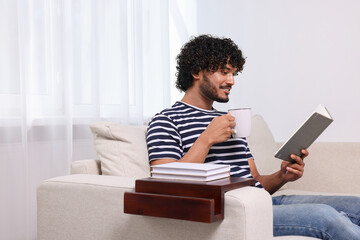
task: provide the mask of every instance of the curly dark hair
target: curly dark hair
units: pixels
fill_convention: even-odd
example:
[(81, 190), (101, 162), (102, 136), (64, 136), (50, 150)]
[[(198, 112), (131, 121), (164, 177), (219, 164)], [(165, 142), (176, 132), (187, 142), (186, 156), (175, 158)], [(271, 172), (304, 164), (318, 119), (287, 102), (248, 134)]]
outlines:
[(191, 39), (190, 41), (183, 46), (180, 53), (177, 57), (177, 75), (176, 87), (181, 91), (186, 91), (193, 83), (193, 78), (192, 74), (198, 74), (201, 70), (216, 71), (219, 69), (224, 69), (228, 62), (232, 67), (236, 68), (236, 72), (241, 72), (245, 63), (245, 59), (242, 54), (242, 52), (232, 40), (228, 38), (220, 38), (209, 35), (201, 35)]

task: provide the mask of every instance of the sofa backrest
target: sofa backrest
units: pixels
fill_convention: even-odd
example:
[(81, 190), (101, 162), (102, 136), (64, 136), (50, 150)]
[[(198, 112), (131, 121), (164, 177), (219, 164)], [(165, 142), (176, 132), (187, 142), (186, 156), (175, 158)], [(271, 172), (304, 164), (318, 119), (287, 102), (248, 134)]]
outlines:
[(288, 183), (288, 188), (299, 190), (311, 191), (316, 192), (335, 193), (356, 194), (360, 195), (360, 173), (359, 175), (360, 167), (360, 142), (316, 142), (309, 147), (309, 155), (305, 160), (306, 165), (304, 175), (302, 178), (294, 182)]
[(271, 174), (279, 170), (280, 170), (281, 160), (275, 158), (274, 155), (277, 149), (277, 145), (275, 141), (271, 131), (264, 119), (261, 115), (253, 115), (252, 120), (252, 127), (250, 136), (247, 138), (250, 149), (255, 160), (256, 165), (258, 170), (260, 174)]
[[(126, 176), (138, 178), (150, 177), (150, 169), (148, 161), (148, 156), (146, 144), (146, 126), (137, 126), (123, 125), (112, 122), (101, 121), (91, 124), (90, 128), (93, 134), (95, 150), (101, 162), (101, 171), (103, 175), (111, 175)], [(252, 128), (251, 135), (248, 139), (250, 148), (254, 156), (259, 172), (263, 174), (267, 174), (279, 170), (280, 161), (272, 157), (276, 149), (276, 145), (270, 130), (264, 120), (260, 115), (254, 115), (252, 121)]]

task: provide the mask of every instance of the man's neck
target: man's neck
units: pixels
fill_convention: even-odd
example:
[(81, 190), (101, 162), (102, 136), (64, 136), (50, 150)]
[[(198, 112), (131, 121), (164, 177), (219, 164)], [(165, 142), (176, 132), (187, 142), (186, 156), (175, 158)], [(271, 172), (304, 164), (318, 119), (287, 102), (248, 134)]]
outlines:
[(197, 94), (193, 94), (191, 90), (190, 92), (189, 89), (185, 94), (181, 101), (188, 104), (201, 109), (207, 110), (211, 110), (213, 109), (212, 104), (213, 106), (213, 100), (208, 99), (196, 93)]

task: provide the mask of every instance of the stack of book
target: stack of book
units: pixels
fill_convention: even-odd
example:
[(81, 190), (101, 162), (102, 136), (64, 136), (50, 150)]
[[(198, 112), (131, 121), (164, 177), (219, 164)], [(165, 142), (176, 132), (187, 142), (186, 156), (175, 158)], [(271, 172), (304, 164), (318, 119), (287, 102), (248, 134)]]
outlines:
[(152, 166), (152, 170), (151, 172), (152, 178), (167, 179), (183, 180), (196, 181), (210, 181), (228, 177), (230, 176), (230, 165), (216, 164), (189, 163), (181, 162), (174, 162), (170, 163)]

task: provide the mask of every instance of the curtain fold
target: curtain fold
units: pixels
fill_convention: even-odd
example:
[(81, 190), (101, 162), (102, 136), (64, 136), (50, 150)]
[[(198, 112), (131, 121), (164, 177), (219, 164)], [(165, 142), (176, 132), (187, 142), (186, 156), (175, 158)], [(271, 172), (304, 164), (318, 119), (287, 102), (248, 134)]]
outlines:
[(153, 114), (170, 105), (169, 68), (169, 19), (168, 0), (109, 0), (103, 1), (91, 0), (26, 0), (10, 1), (2, 0), (0, 4), (0, 165), (2, 172), (0, 176), (0, 192), (1, 196), (0, 213), (0, 239), (36, 239), (36, 188), (45, 179), (68, 174), (71, 161), (89, 158), (96, 158), (88, 125), (92, 122), (104, 119), (120, 123), (139, 125), (144, 124)]

